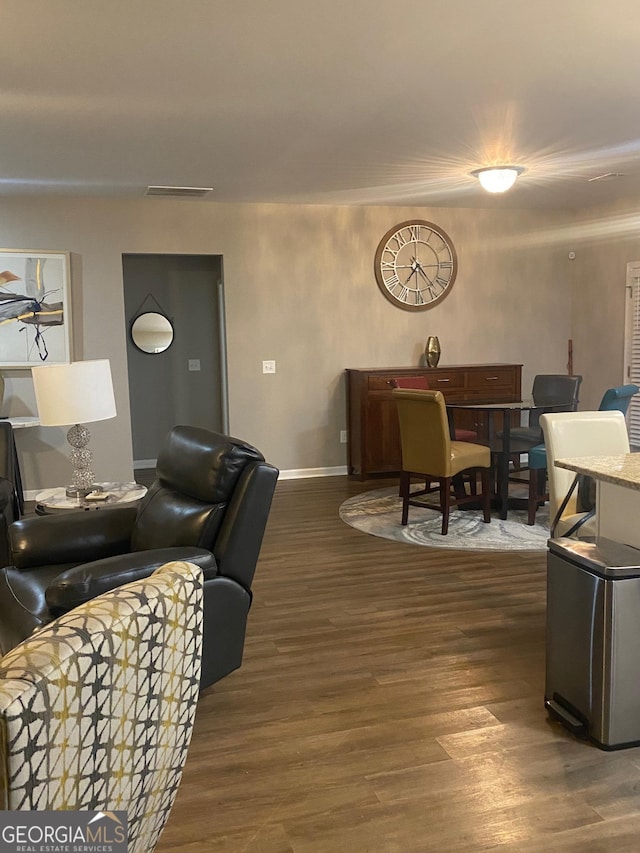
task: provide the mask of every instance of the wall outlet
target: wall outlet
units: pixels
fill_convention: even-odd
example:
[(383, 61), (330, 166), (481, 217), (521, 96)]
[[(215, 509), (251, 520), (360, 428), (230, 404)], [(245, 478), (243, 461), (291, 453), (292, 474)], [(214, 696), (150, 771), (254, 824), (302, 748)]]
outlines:
[(188, 371), (201, 371), (201, 363), (199, 359), (188, 359)]
[(346, 444), (347, 442), (347, 430), (340, 430), (340, 443), (342, 444)]
[(275, 360), (264, 360), (262, 363), (262, 370), (263, 374), (276, 374), (276, 364)]

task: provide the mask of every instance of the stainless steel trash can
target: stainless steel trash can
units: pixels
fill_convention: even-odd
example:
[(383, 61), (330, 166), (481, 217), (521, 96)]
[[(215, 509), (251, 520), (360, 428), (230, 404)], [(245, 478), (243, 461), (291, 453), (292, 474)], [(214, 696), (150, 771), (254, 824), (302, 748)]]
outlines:
[(587, 737), (601, 748), (608, 750), (640, 745), (640, 550), (605, 539), (589, 542), (563, 538), (549, 540), (547, 568), (547, 620), (545, 706), (551, 714), (578, 735)]

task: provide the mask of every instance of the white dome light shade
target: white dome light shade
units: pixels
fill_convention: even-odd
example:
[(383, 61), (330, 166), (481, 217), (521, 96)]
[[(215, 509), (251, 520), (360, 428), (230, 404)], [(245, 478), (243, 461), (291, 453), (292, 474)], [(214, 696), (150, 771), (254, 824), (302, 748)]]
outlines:
[(517, 166), (497, 166), (495, 167), (488, 167), (472, 171), (471, 175), (478, 178), (483, 188), (487, 191), (493, 193), (500, 193), (504, 192), (513, 186), (518, 176), (524, 172), (524, 168)]

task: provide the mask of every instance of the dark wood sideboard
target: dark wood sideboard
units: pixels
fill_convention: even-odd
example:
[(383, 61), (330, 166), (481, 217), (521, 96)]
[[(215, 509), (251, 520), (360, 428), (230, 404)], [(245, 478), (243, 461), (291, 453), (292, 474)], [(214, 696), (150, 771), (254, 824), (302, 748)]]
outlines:
[[(430, 388), (441, 390), (447, 401), (484, 403), (521, 400), (521, 364), (482, 364), (478, 365), (453, 365), (434, 368), (422, 367), (359, 369), (347, 369), (348, 473), (364, 479), (369, 476), (399, 472), (401, 465), (401, 449), (396, 407), (391, 394), (392, 389), (391, 380), (401, 376), (426, 376)], [(487, 424), (483, 423), (482, 413), (460, 411), (456, 415), (456, 426), (477, 430), (482, 438), (487, 436)]]

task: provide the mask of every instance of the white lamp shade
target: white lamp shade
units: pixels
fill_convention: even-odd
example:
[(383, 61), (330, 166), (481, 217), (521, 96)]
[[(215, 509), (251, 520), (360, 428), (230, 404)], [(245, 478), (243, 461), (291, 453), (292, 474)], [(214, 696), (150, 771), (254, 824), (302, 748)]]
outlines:
[(116, 416), (116, 410), (109, 359), (84, 361), (31, 368), (40, 424), (47, 426), (62, 426), (87, 423), (108, 419)]
[(525, 170), (521, 167), (515, 166), (501, 166), (497, 167), (490, 167), (476, 170), (471, 173), (473, 176), (477, 177), (482, 187), (487, 191), (493, 193), (501, 193), (506, 191), (512, 187), (518, 176)]

